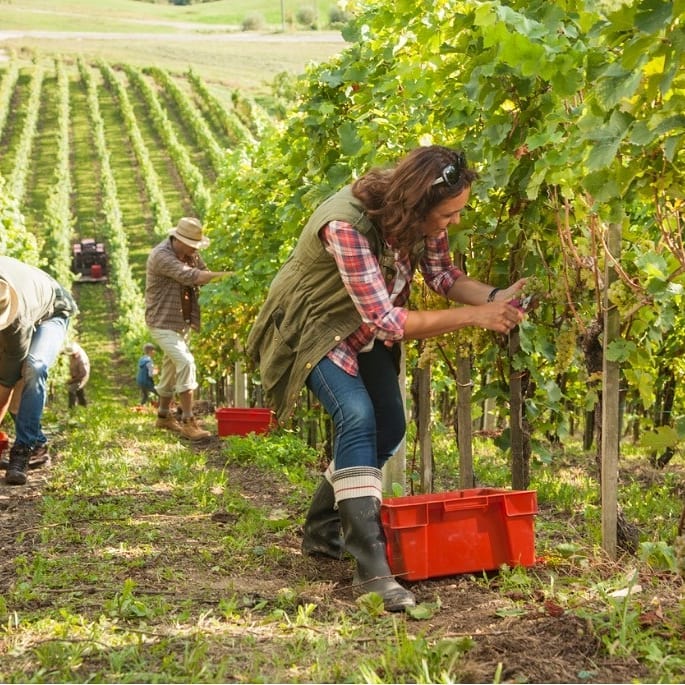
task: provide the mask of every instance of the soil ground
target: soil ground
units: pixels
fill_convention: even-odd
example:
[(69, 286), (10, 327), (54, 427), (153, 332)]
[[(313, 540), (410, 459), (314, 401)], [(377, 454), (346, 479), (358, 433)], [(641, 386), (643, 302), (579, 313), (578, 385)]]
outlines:
[[(434, 639), (472, 636), (475, 642), (461, 671), (465, 676), (461, 682), (500, 682), (567, 683), (585, 682), (606, 683), (646, 682), (650, 679), (647, 670), (633, 659), (609, 657), (600, 647), (599, 640), (585, 622), (543, 596), (527, 597), (515, 591), (503, 592), (495, 573), (489, 583), (483, 583), (470, 576), (458, 576), (424, 581), (410, 584), (419, 602), (435, 602), (438, 596), (441, 608), (419, 627)], [(350, 560), (337, 561), (303, 556), (300, 551), (300, 529), (284, 537), (279, 533), (279, 544), (285, 553), (276, 571), (265, 574), (250, 566), (234, 568), (230, 576), (217, 579), (198, 577), (195, 555), (197, 540), (207, 533), (207, 526), (230, 526), (231, 516), (219, 510), (210, 517), (185, 518), (180, 530), (170, 519), (164, 538), (156, 542), (160, 553), (140, 570), (136, 582), (144, 593), (158, 593), (187, 598), (189, 591), (197, 602), (212, 604), (229, 587), (235, 592), (259, 598), (275, 598), (282, 588), (302, 587), (303, 579), (312, 597), (302, 599), (334, 611), (355, 609), (355, 597), (350, 586), (352, 567)], [(31, 473), (29, 483), (23, 487), (0, 486), (0, 512), (3, 520), (0, 541), (3, 552), (0, 558), (0, 587), (9, 588), (16, 581), (15, 560), (22, 555), (29, 558), (41, 535), (41, 498), (54, 470), (60, 467), (58, 462)], [(254, 467), (227, 463), (219, 438), (214, 438), (200, 448), (206, 452), (208, 466), (227, 469), (232, 487), (239, 488), (253, 506), (287, 510), (292, 487)], [(676, 602), (679, 589), (667, 580), (657, 589), (662, 601)], [(82, 588), (89, 604), (98, 604), (97, 588)], [(552, 575), (542, 560), (530, 571), (543, 577)], [(169, 578), (183, 579), (176, 588)], [(607, 563), (607, 573), (617, 570)], [(654, 578), (643, 585), (654, 585)]]

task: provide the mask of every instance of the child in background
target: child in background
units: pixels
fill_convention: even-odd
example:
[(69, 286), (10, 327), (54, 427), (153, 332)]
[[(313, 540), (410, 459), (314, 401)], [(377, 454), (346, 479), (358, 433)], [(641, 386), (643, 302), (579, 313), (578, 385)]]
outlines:
[(143, 354), (138, 361), (137, 374), (136, 381), (141, 393), (140, 398), (140, 404), (144, 406), (150, 401), (150, 393), (157, 395), (155, 388), (154, 379), (157, 370), (154, 364), (153, 357), (155, 350), (155, 346), (151, 343), (146, 343), (143, 348)]
[(77, 342), (70, 342), (65, 346), (64, 351), (69, 357), (69, 369), (70, 375), (67, 386), (68, 388), (68, 407), (72, 408), (78, 405), (83, 406), (87, 406), (87, 399), (85, 395), (85, 387), (89, 379), (90, 373), (90, 361), (86, 352)]

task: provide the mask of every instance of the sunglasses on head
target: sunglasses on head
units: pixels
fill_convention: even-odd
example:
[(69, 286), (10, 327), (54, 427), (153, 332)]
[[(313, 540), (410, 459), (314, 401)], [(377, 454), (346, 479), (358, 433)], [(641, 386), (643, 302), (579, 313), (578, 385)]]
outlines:
[(464, 153), (460, 151), (457, 155), (455, 162), (444, 167), (440, 176), (432, 182), (432, 186), (438, 185), (444, 183), (448, 186), (456, 185), (459, 181), (462, 173), (466, 167), (466, 161)]

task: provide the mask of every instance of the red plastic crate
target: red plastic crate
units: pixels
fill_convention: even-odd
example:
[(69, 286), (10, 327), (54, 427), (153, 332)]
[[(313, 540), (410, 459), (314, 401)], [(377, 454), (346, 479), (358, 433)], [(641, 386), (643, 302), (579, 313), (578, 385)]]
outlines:
[(387, 541), (387, 556), (392, 573), (405, 580), (419, 580), (436, 577), (498, 569), (502, 564), (528, 566), (535, 564), (534, 533), (534, 516), (537, 512), (536, 491), (518, 491), (489, 488), (479, 488), (443, 493), (383, 499), (381, 510), (381, 518)]
[(218, 425), (218, 436), (241, 435), (245, 435), (252, 433), (262, 434), (268, 432), (275, 424), (275, 417), (272, 411), (266, 408), (218, 408), (215, 413)]

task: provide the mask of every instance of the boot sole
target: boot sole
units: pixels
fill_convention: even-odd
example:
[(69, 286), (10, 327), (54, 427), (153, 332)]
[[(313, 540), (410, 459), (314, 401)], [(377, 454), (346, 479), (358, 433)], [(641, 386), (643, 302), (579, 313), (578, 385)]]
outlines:
[[(399, 584), (393, 578), (394, 586), (387, 588), (387, 598), (384, 594), (381, 587), (374, 588), (372, 584), (382, 579), (370, 579), (366, 581), (360, 581), (356, 573), (353, 579), (353, 586), (360, 595), (365, 593), (374, 592), (382, 597), (386, 611), (393, 612), (403, 611), (416, 606), (416, 599), (413, 593)], [(393, 597), (393, 595), (401, 595), (398, 597)], [(384, 579), (386, 581), (391, 579)]]
[(192, 441), (200, 441), (209, 440), (212, 436), (211, 432), (206, 435), (195, 436), (191, 436), (187, 435), (182, 432), (178, 432), (180, 436)]
[(26, 484), (27, 480), (26, 474), (22, 472), (12, 471), (7, 471), (5, 478), (5, 483), (9, 485), (22, 485)]
[(305, 556), (309, 556), (315, 558), (325, 558), (332, 559), (338, 561), (342, 561), (345, 552), (335, 553), (328, 550), (318, 549), (311, 549), (313, 548), (305, 549), (303, 547), (302, 552)]
[[(380, 593), (378, 593), (383, 600), (385, 610), (389, 612), (401, 612), (416, 606), (416, 601), (413, 595), (411, 597), (407, 597), (394, 602), (386, 598)], [(361, 592), (359, 588), (357, 592)]]
[(334, 547), (324, 543), (320, 544), (303, 541), (301, 548), (302, 553), (307, 556), (318, 557), (326, 557), (341, 561), (345, 552), (344, 547)]
[(156, 425), (156, 428), (160, 430), (167, 430), (174, 433), (181, 434), (181, 432), (180, 428), (174, 428), (167, 426), (162, 426)]

